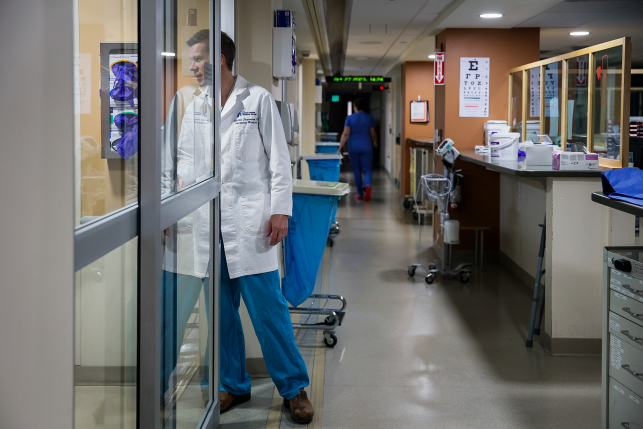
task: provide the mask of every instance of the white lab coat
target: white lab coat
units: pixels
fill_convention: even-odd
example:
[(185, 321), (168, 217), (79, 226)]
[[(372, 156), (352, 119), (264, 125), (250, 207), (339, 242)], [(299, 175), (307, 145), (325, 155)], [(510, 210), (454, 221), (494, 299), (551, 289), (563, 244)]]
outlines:
[[(213, 176), (213, 124), (211, 120), (213, 105), (209, 87), (205, 91), (198, 93), (189, 104), (180, 120), (181, 125), (177, 145), (177, 173), (182, 179), (184, 188)], [(170, 272), (202, 278), (207, 277), (208, 265), (210, 257), (210, 206), (206, 204), (179, 221), (170, 228), (170, 234), (166, 239), (163, 269)], [(173, 159), (171, 152), (171, 137), (166, 142), (162, 183), (162, 196), (170, 195), (171, 188)], [(167, 127), (166, 134), (173, 132), (171, 127)]]
[(221, 230), (230, 278), (273, 271), (278, 269), (277, 248), (269, 244), (270, 238), (266, 236), (269, 217), (275, 214), (292, 215), (292, 182), (290, 157), (280, 116), (271, 93), (265, 89), (255, 85), (238, 76), (235, 87), (221, 114)]

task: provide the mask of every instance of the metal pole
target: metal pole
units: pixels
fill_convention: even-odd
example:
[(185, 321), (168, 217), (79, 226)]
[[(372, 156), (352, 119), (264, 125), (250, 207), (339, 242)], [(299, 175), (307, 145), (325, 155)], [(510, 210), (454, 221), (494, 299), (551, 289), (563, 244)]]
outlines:
[(484, 230), (481, 230), (480, 233), (481, 237), (480, 254), (480, 263), (481, 271), (484, 271), (483, 259), (484, 249)]
[(546, 217), (542, 225), (540, 225), (542, 229), (538, 260), (537, 271), (535, 281), (533, 298), (529, 323), (528, 336), (526, 343), (526, 347), (530, 348), (533, 347), (534, 326), (535, 322), (538, 303), (539, 292), (542, 273), (542, 267), (544, 255), (546, 235)]
[(475, 264), (477, 267), (478, 263), (478, 235), (479, 231), (477, 230), (475, 230)]

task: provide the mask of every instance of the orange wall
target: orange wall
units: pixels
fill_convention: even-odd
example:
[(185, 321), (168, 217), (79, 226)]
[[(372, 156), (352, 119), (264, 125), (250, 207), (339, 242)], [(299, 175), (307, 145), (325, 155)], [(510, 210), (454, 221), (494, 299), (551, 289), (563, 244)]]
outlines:
[[(442, 49), (445, 53), (445, 86), (435, 86), (436, 111), (441, 111), (437, 119), (437, 128), (443, 130), (442, 138), (451, 137), (459, 151), (473, 150), (475, 146), (483, 144), (482, 136), (484, 123), (489, 120), (506, 120), (508, 116), (508, 69), (539, 60), (539, 42), (540, 30), (536, 28), (520, 28), (518, 29), (446, 29), (437, 36), (436, 43), (438, 50)], [(499, 250), (499, 174), (464, 161), (458, 161), (455, 168), (462, 169), (462, 202), (457, 209), (450, 211), (451, 218), (460, 221), (462, 226), (489, 226), (493, 229), (485, 235), (485, 250)], [(488, 118), (459, 118), (459, 71), (461, 57), (490, 57), (490, 94)], [(461, 244), (455, 249), (474, 249), (474, 233), (469, 231), (461, 231)], [(441, 172), (441, 165), (436, 169)]]
[[(410, 155), (409, 150), (412, 146), (407, 143), (407, 138), (433, 138), (435, 118), (434, 120), (435, 110), (433, 76), (433, 62), (407, 62), (402, 65), (402, 101), (403, 105), (401, 121), (401, 135), (402, 159), (401, 186), (402, 196), (410, 194), (409, 169), (410, 168), (409, 161)], [(418, 95), (424, 100), (429, 100), (429, 123), (410, 123), (410, 102), (418, 99)]]

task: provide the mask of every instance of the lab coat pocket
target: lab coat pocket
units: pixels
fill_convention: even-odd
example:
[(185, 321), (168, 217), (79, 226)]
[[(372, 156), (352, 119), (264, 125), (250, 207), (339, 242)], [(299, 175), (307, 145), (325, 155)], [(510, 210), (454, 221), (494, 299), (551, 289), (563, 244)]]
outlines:
[(238, 159), (242, 161), (258, 161), (263, 154), (263, 145), (257, 124), (249, 124), (247, 125), (235, 125), (235, 152)]
[(255, 236), (265, 236), (267, 233), (267, 228), (270, 215), (270, 194), (258, 194), (256, 195), (240, 197), (242, 216), (244, 229), (247, 234)]

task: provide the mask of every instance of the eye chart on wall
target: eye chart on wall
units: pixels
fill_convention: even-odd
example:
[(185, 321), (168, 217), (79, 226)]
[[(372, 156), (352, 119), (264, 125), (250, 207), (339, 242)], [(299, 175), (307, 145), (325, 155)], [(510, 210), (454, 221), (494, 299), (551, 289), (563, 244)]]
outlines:
[(545, 65), (545, 117), (559, 117), (558, 100), (558, 92), (559, 76), (558, 63), (554, 63)]
[(529, 70), (530, 87), (530, 117), (540, 117), (540, 67), (536, 67)]
[(489, 87), (490, 65), (490, 58), (460, 57), (460, 84), (459, 117), (489, 117)]

